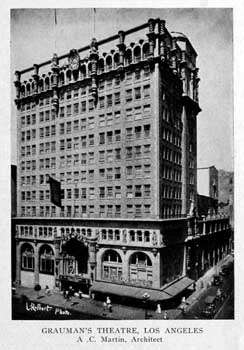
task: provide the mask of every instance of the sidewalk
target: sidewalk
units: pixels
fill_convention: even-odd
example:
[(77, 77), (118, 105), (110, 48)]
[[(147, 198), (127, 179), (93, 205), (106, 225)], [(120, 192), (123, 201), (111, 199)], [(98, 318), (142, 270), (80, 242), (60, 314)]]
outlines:
[[(62, 293), (57, 291), (52, 291), (51, 295), (47, 296), (44, 291), (39, 292), (40, 298), (37, 297), (37, 293), (33, 289), (25, 287), (19, 286), (16, 289), (16, 296), (26, 295), (30, 301), (42, 303), (72, 311), (79, 312), (85, 315), (90, 315), (101, 318), (108, 319), (117, 319), (126, 320), (145, 319), (145, 309), (125, 305), (113, 304), (113, 313), (108, 312), (104, 313), (103, 306), (103, 302), (91, 299), (87, 297), (80, 298), (73, 296), (69, 302), (64, 298)], [(191, 294), (186, 300), (186, 311), (188, 311), (199, 299), (207, 290), (208, 283), (211, 281), (215, 270), (211, 269), (198, 281), (196, 291)], [(168, 319), (177, 319), (182, 317), (182, 311), (179, 307), (174, 309), (168, 309), (167, 312)], [(154, 310), (149, 309), (148, 311), (149, 319), (163, 319), (164, 315), (164, 309), (160, 315)], [(219, 268), (230, 261), (234, 261), (232, 257), (228, 255), (219, 265), (218, 268)], [(204, 288), (200, 288), (200, 280), (204, 280)]]

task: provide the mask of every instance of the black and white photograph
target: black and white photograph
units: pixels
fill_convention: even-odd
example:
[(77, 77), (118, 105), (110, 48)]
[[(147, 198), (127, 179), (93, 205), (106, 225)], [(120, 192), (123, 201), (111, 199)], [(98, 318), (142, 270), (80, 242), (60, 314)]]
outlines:
[[(234, 165), (233, 142), (233, 10), (229, 8), (21, 8), (10, 10), (11, 38), (11, 272), (12, 320), (217, 320), (234, 320)], [(111, 342), (124, 342), (123, 334), (110, 335)], [(142, 336), (160, 338), (156, 333)], [(136, 344), (138, 335), (130, 334)]]

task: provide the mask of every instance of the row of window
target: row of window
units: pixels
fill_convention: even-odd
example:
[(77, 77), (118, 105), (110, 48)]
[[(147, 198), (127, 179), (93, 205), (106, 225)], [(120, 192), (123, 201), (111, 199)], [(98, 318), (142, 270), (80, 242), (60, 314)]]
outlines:
[(181, 199), (181, 187), (173, 187), (165, 185), (163, 185), (162, 188), (162, 195), (164, 199)]
[(23, 127), (31, 125), (35, 125), (36, 123), (36, 114), (33, 114), (31, 115), (22, 116), (21, 119), (21, 126)]
[[(78, 74), (76, 72), (72, 75), (71, 71), (67, 71), (66, 75), (62, 72), (60, 73), (59, 78), (59, 83), (61, 86), (69, 83), (74, 80), (80, 79), (84, 79), (87, 75), (85, 65), (80, 70)], [(137, 81), (143, 78), (148, 78), (150, 75), (150, 68), (151, 67), (147, 66), (142, 69), (137, 69), (133, 72), (128, 70), (125, 74), (125, 82), (131, 82), (134, 76), (134, 80)], [(80, 96), (86, 95), (88, 89), (88, 93), (90, 93), (89, 85), (87, 89), (87, 85), (78, 89), (76, 87), (71, 95), (71, 91), (67, 93), (66, 98), (68, 99), (72, 98), (76, 98)], [(119, 75), (113, 78), (109, 76), (106, 80), (106, 89), (108, 89), (119, 86), (121, 81), (121, 77)], [(40, 79), (38, 87), (39, 92), (50, 89), (53, 77), (51, 77), (51, 81), (48, 76), (44, 80)], [(32, 85), (28, 84), (26, 86), (22, 85), (21, 90), (21, 97), (28, 96), (35, 92), (35, 85), (32, 81)], [(98, 85), (100, 90), (103, 90), (105, 87), (105, 80), (100, 78)], [(99, 66), (99, 72), (101, 73), (105, 71), (104, 63), (100, 63)], [(112, 69), (112, 64), (108, 63), (107, 68), (108, 70)], [(91, 67), (89, 64), (88, 69), (88, 74), (91, 75)], [(44, 98), (46, 104), (50, 103), (48, 98)], [(131, 63), (130, 59), (127, 63)], [(98, 61), (103, 62), (103, 60)], [(89, 84), (91, 87), (91, 83)], [(117, 68), (117, 62), (116, 65)]]
[(162, 153), (163, 159), (167, 160), (176, 164), (182, 165), (181, 164), (181, 153), (178, 151), (174, 151), (171, 149), (165, 146), (163, 146), (162, 149)]
[(21, 134), (21, 141), (28, 141), (35, 140), (36, 138), (36, 129), (31, 129), (33, 130), (22, 131)]
[[(72, 206), (68, 205), (64, 207), (61, 207), (60, 211), (59, 216), (64, 217), (92, 217), (97, 216), (94, 205), (80, 205), (82, 206), (76, 205)], [(57, 215), (57, 211), (55, 206), (40, 206), (39, 209), (35, 206), (21, 206), (21, 216), (44, 216), (48, 217)], [(151, 212), (151, 204), (138, 204), (134, 205), (126, 205), (126, 213), (127, 217), (142, 217), (142, 215), (149, 215)], [(121, 217), (121, 205), (99, 205), (98, 212), (98, 217)]]

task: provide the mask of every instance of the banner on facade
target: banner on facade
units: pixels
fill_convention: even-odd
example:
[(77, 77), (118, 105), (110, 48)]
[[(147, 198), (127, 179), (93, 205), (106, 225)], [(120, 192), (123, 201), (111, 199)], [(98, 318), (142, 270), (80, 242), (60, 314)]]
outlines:
[(49, 177), (49, 181), (48, 181), (50, 185), (50, 196), (51, 202), (57, 206), (61, 207), (62, 205), (61, 200), (62, 194), (61, 187), (61, 183), (50, 176)]

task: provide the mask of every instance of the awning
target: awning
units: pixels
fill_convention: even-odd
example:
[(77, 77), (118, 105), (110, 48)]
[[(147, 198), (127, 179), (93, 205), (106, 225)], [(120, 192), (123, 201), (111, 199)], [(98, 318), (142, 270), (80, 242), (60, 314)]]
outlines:
[(165, 300), (170, 298), (171, 296), (164, 292), (159, 290), (146, 288), (137, 287), (120, 284), (111, 283), (109, 282), (95, 281), (90, 289), (91, 293), (98, 292), (108, 294), (118, 295), (122, 297), (128, 297), (136, 299), (140, 299), (143, 300), (143, 294), (147, 292), (150, 296), (150, 301), (160, 301)]
[(179, 280), (178, 280), (170, 285), (164, 289), (162, 291), (166, 293), (171, 297), (173, 297), (180, 293), (187, 288), (192, 284), (195, 282), (195, 281), (187, 277), (184, 277)]

